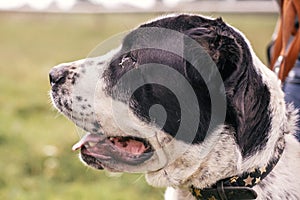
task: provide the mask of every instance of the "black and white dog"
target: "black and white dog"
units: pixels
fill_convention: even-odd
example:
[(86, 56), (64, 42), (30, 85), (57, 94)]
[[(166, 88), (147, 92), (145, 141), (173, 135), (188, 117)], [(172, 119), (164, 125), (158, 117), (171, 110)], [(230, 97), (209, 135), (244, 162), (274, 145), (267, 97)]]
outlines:
[(55, 107), (77, 125), (89, 133), (73, 146), (74, 150), (81, 149), (80, 157), (82, 161), (93, 168), (119, 172), (145, 173), (148, 183), (157, 187), (168, 187), (164, 198), (171, 200), (204, 199), (229, 199), (300, 200), (300, 146), (294, 137), (296, 117), (296, 112), (291, 105), (286, 105), (279, 81), (276, 77), (256, 56), (246, 38), (234, 28), (226, 24), (220, 19), (212, 19), (197, 15), (181, 14), (166, 16), (144, 24), (127, 34), (120, 47), (102, 56), (85, 59), (56, 66), (50, 71), (51, 97)]

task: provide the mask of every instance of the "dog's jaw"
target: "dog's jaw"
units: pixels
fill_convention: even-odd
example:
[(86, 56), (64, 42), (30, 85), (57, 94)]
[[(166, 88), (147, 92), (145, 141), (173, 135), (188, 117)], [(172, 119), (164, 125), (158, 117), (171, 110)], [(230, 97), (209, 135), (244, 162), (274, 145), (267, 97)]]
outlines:
[[(173, 141), (173, 142), (166, 151), (170, 162), (169, 162), (167, 166), (160, 170), (155, 172), (147, 173), (146, 178), (149, 184), (158, 187), (166, 187), (171, 186), (175, 188), (184, 187), (189, 187), (192, 185), (199, 188), (204, 188), (213, 185), (218, 180), (240, 173), (242, 157), (232, 134), (227, 127), (221, 126), (215, 130), (213, 134), (202, 143), (198, 145), (189, 145), (179, 141)], [(181, 146), (181, 150), (177, 148)], [(226, 146), (226, 151), (223, 150)], [(215, 173), (217, 169), (218, 173)]]

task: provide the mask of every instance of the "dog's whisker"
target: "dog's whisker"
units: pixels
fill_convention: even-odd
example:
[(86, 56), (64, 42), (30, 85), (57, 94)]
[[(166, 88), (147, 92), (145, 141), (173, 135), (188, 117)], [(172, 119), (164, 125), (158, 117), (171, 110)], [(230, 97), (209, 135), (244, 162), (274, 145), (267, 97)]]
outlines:
[(144, 175), (141, 175), (137, 177), (136, 180), (133, 181), (133, 184), (137, 184), (142, 180), (140, 179), (144, 178)]
[(61, 115), (59, 112), (58, 112), (57, 112), (54, 117), (56, 119), (62, 116)]

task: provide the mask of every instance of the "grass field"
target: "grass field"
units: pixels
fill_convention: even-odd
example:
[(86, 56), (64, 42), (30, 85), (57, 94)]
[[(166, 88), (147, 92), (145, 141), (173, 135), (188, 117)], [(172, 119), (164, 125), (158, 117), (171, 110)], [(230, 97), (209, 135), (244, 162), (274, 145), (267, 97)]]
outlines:
[[(158, 200), (163, 199), (163, 190), (153, 188), (147, 185), (142, 175), (117, 174), (111, 174), (104, 172), (97, 172), (82, 165), (77, 158), (77, 154), (71, 151), (71, 147), (83, 133), (70, 122), (52, 109), (48, 95), (49, 86), (48, 79), (48, 72), (51, 67), (61, 62), (66, 62), (86, 57), (95, 46), (112, 35), (131, 28), (146, 20), (159, 14), (120, 14), (72, 15), (0, 13), (0, 106), (0, 200), (82, 200), (89, 199), (112, 200)], [(246, 34), (260, 58), (265, 62), (265, 48), (270, 39), (277, 17), (273, 15), (259, 14), (231, 15), (222, 15), (224, 20), (237, 27)], [(222, 14), (213, 14), (213, 16), (219, 16)]]

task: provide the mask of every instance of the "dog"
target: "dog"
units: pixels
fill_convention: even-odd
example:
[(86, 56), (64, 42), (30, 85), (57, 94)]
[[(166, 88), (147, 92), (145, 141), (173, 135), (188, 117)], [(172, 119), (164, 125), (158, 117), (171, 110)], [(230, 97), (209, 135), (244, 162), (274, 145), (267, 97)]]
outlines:
[(256, 56), (245, 36), (235, 28), (227, 24), (220, 18), (214, 19), (198, 15), (186, 14), (175, 14), (158, 18), (143, 24), (130, 32), (124, 37), (120, 46), (104, 55), (92, 57), (73, 62), (60, 64), (50, 71), (51, 90), (50, 95), (54, 105), (61, 113), (87, 132), (83, 138), (73, 146), (73, 150), (81, 150), (80, 157), (83, 163), (96, 169), (116, 172), (145, 173), (147, 182), (154, 187), (167, 187), (165, 194), (166, 200), (223, 199), (300, 200), (300, 147), (294, 136), (296, 126), (297, 112), (292, 106), (285, 103), (280, 81)]

